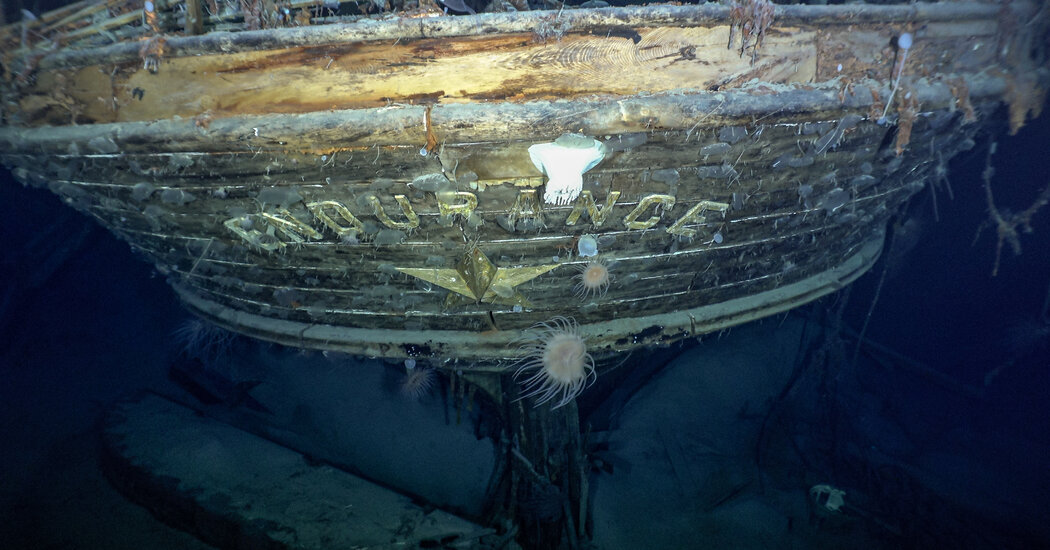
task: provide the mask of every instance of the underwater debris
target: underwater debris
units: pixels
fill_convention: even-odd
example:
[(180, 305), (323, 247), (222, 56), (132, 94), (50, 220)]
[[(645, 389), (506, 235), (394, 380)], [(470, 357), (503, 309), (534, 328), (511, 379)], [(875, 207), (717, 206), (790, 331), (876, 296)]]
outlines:
[(895, 142), (895, 152), (898, 157), (903, 153), (905, 148), (910, 141), (913, 125), (915, 121), (919, 110), (919, 106), (914, 94), (909, 91), (904, 94), (899, 103), (898, 112), (897, 132)]
[[(162, 36), (154, 36), (144, 42), (139, 51), (139, 55), (143, 62), (143, 68), (153, 74), (158, 73), (159, 65), (166, 50), (166, 39)], [(148, 1), (147, 4), (152, 4)]]
[(749, 64), (753, 65), (757, 57), (757, 52), (761, 46), (764, 35), (773, 22), (775, 17), (773, 4), (768, 0), (734, 0), (730, 14), (732, 22), (727, 48), (731, 49), (736, 31), (739, 26), (741, 35), (740, 54), (741, 58), (747, 48), (751, 48), (751, 60)]
[(1050, 202), (1050, 183), (1046, 184), (1040, 193), (1029, 207), (1023, 211), (1012, 214), (1002, 212), (995, 203), (991, 187), (991, 179), (994, 174), (994, 169), (991, 164), (991, 159), (997, 148), (997, 142), (992, 142), (989, 147), (986, 159), (986, 166), (982, 173), (989, 216), (977, 229), (973, 244), (975, 244), (984, 228), (991, 226), (996, 227), (997, 241), (994, 264), (991, 276), (997, 276), (1004, 242), (1008, 242), (1016, 257), (1022, 253), (1018, 231), (1019, 227), (1024, 233), (1032, 233), (1031, 217)]
[(1015, 135), (1023, 127), (1027, 120), (1038, 118), (1042, 112), (1042, 108), (1046, 95), (1046, 90), (1039, 86), (1036, 74), (1032, 72), (1018, 75), (1010, 74), (1006, 76), (1007, 83), (1004, 98), (1009, 108), (1009, 135)]
[(964, 77), (958, 76), (948, 81), (951, 93), (955, 100), (955, 107), (963, 112), (963, 124), (974, 123), (977, 119), (974, 107), (970, 99), (970, 93), (968, 85)]
[(841, 512), (845, 504), (845, 499), (846, 491), (837, 488), (827, 484), (818, 484), (810, 488), (809, 493), (817, 505), (830, 512)]
[(534, 27), (532, 35), (532, 41), (538, 43), (545, 43), (551, 40), (558, 41), (570, 31), (572, 27), (572, 23), (567, 19), (559, 17), (561, 12), (560, 11), (555, 14), (541, 18), (540, 23)]

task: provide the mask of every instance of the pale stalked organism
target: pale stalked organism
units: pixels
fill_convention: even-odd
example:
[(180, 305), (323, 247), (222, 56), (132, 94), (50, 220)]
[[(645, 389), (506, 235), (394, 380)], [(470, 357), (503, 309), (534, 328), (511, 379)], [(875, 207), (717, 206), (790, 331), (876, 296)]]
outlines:
[(895, 81), (891, 78), (893, 85), (889, 98), (886, 102), (883, 114), (877, 121), (878, 124), (883, 125), (887, 122), (887, 115), (894, 97), (898, 90), (907, 55), (913, 43), (913, 38), (911, 33), (902, 33), (896, 40), (900, 57), (899, 69)]
[(516, 370), (515, 378), (527, 377), (521, 380), (523, 394), (518, 399), (536, 397), (536, 406), (553, 400), (553, 408), (558, 408), (570, 402), (597, 378), (593, 359), (587, 351), (586, 343), (579, 333), (579, 328), (575, 320), (562, 317), (556, 317), (551, 320), (534, 326), (532, 332), (525, 336), (526, 341), (520, 349), (524, 356), (515, 363)]
[(532, 145), (529, 149), (530, 158), (537, 169), (548, 177), (544, 194), (544, 202), (554, 205), (568, 205), (578, 197), (582, 190), (582, 174), (593, 168), (605, 158), (607, 148), (598, 140), (579, 134), (564, 134), (553, 142)]
[(575, 295), (582, 299), (604, 296), (610, 285), (612, 277), (608, 266), (605, 262), (598, 260), (594, 260), (580, 266), (579, 273), (573, 277), (577, 281), (573, 289)]

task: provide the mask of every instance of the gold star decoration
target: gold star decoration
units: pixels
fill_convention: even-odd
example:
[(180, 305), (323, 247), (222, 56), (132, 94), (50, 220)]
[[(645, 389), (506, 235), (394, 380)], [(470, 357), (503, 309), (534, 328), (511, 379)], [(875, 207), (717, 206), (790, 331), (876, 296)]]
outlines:
[(531, 304), (515, 287), (554, 269), (561, 264), (555, 264), (510, 268), (496, 267), (478, 247), (472, 247), (454, 268), (408, 268), (396, 267), (398, 271), (437, 285), (452, 291), (446, 299), (445, 307), (452, 307), (469, 303), (489, 303), (527, 307)]

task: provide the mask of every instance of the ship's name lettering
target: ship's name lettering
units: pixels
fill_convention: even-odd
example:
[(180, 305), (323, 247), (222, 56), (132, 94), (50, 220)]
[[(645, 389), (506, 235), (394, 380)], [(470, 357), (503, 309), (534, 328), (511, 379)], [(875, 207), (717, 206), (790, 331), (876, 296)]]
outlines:
[[(226, 219), (224, 226), (250, 245), (271, 251), (293, 244), (321, 240), (325, 237), (318, 229), (322, 226), (344, 241), (347, 236), (363, 236), (366, 228), (362, 219), (370, 215), (387, 229), (409, 232), (420, 227), (421, 219), (406, 195), (396, 194), (393, 198), (397, 208), (386, 207), (374, 194), (357, 203), (370, 209), (369, 214), (355, 213), (342, 202), (330, 200), (305, 203), (314, 223), (307, 223), (283, 208)], [(617, 204), (621, 196), (621, 191), (610, 191), (602, 203), (597, 202), (590, 191), (583, 190), (563, 222), (567, 226), (578, 225), (586, 212), (593, 228), (600, 228), (613, 218), (614, 209), (621, 211), (620, 223), (627, 231), (652, 229), (661, 223), (665, 214), (670, 214), (678, 199), (672, 194), (651, 194), (644, 196), (635, 204)], [(545, 225), (551, 213), (544, 211), (536, 189), (521, 189), (512, 206), (501, 215), (500, 226), (509, 231), (517, 227), (533, 228)], [(460, 220), (471, 224), (479, 203), (477, 195), (464, 191), (437, 192), (437, 225), (448, 227)], [(685, 237), (694, 237), (698, 230), (693, 226), (707, 222), (707, 212), (717, 212), (724, 216), (730, 206), (723, 202), (700, 200), (664, 227), (668, 234)]]

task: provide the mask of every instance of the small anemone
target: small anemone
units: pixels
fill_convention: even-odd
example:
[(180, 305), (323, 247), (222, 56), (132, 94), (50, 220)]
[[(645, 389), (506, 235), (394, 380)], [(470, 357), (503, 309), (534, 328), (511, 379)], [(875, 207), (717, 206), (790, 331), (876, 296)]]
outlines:
[(207, 364), (229, 353), (235, 338), (233, 333), (201, 319), (195, 318), (183, 322), (173, 333), (173, 337), (187, 357), (196, 358)]
[(604, 296), (608, 289), (611, 283), (612, 277), (609, 267), (606, 263), (600, 260), (595, 260), (579, 266), (579, 271), (573, 278), (576, 282), (573, 288), (574, 293), (579, 299), (584, 299)]
[(428, 394), (435, 383), (436, 377), (433, 369), (421, 365), (417, 365), (415, 361), (408, 358), (405, 362), (405, 374), (400, 383), (400, 394), (405, 398), (412, 401), (418, 401)]

